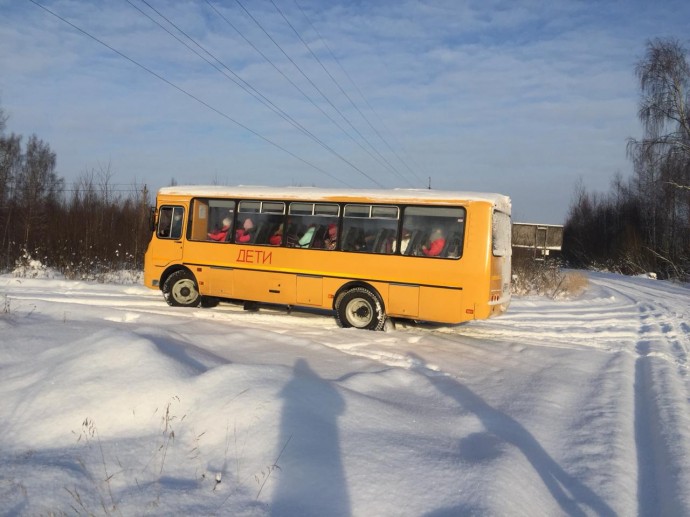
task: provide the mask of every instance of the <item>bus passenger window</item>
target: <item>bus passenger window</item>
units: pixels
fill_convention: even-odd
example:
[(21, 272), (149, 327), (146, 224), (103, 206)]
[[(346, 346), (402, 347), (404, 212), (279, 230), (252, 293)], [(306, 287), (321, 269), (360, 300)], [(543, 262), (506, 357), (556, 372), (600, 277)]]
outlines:
[(416, 256), (440, 258), (459, 258), (462, 254), (465, 218), (465, 208), (427, 207), (409, 207), (404, 210), (403, 225), (403, 235), (400, 241), (401, 254)]
[(314, 203), (296, 202), (290, 204), (289, 211), (287, 239), (287, 246), (296, 247), (327, 250), (334, 250), (337, 246), (337, 224), (340, 207), (336, 204), (326, 203)]
[(235, 209), (235, 202), (231, 200), (221, 199), (194, 198), (190, 210), (189, 227), (187, 232), (187, 236), (190, 240), (197, 241), (203, 241), (221, 243), (226, 243), (232, 240)]
[(390, 254), (394, 252), (394, 248), (397, 237), (397, 229), (400, 209), (396, 206), (384, 205), (356, 205), (345, 205), (343, 225), (343, 250), (383, 254)]
[(235, 241), (237, 243), (277, 246), (282, 244), (283, 223), (285, 210), (285, 203), (276, 201), (240, 201), (238, 208), (238, 225), (241, 220), (243, 225), (236, 232)]

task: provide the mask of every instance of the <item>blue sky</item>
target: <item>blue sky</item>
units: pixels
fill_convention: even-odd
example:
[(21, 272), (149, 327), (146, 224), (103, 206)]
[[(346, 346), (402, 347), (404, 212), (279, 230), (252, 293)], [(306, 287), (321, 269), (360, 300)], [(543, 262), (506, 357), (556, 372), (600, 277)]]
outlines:
[[(170, 183), (309, 185), (324, 187), (426, 187), (430, 177), (432, 188), (499, 192), (511, 196), (515, 221), (561, 224), (565, 219), (575, 185), (581, 180), (588, 189), (605, 191), (614, 174), (631, 175), (631, 164), (625, 153), (627, 139), (642, 136), (637, 116), (638, 88), (633, 69), (649, 39), (674, 37), (687, 47), (688, 1), (561, 2), (557, 1), (403, 1), (230, 0), (85, 2), (78, 0), (37, 0), (41, 4), (159, 76), (151, 74), (28, 1), (0, 0), (0, 104), (9, 116), (7, 130), (26, 136), (35, 133), (57, 153), (58, 172), (70, 184), (91, 171), (110, 170), (112, 183), (126, 188), (137, 182), (155, 189)], [(150, 19), (154, 19), (215, 65), (211, 66)], [(266, 103), (262, 103), (227, 78), (245, 81)], [(191, 41), (163, 18), (161, 14), (191, 37)]]

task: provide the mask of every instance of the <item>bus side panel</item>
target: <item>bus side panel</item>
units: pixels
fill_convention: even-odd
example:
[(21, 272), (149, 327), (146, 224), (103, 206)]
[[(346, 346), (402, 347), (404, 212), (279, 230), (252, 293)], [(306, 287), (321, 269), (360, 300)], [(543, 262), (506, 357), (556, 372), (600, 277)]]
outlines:
[(321, 277), (304, 275), (296, 275), (296, 305), (321, 306), (323, 303), (323, 278)]
[(420, 302), (419, 319), (433, 321), (437, 321), (449, 323), (458, 323), (467, 319), (473, 318), (473, 316), (465, 317), (462, 313), (462, 290), (427, 287), (423, 286), (420, 289)]
[(296, 281), (296, 275), (271, 272), (267, 271), (256, 271), (245, 269), (235, 269), (233, 272), (233, 297), (244, 300), (258, 301), (268, 303), (284, 304), (291, 305), (295, 303)]
[(199, 288), (202, 294), (211, 296), (215, 296), (223, 298), (234, 298), (233, 281), (234, 269), (226, 267), (206, 267), (205, 270), (207, 274), (203, 280), (199, 279)]
[(492, 255), (492, 206), (485, 204), (474, 204), (468, 212), (466, 232), (468, 236), (465, 245), (465, 253), (462, 259), (462, 291), (466, 307), (462, 307), (460, 317), (462, 321), (489, 318), (493, 313), (494, 307), (490, 304), (493, 287), (497, 282), (500, 286), (500, 278), (493, 278), (493, 264), (495, 259)]
[(420, 287), (412, 285), (391, 284), (389, 287), (388, 304), (386, 308), (388, 314), (392, 316), (415, 318), (419, 316), (420, 291)]

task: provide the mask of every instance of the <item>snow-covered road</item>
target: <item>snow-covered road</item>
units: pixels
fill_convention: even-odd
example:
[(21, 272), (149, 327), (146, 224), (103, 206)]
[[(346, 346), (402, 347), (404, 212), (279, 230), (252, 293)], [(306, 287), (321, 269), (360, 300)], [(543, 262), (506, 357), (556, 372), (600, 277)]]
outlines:
[(587, 293), (575, 300), (517, 298), (504, 317), (456, 326), (401, 325), (386, 333), (339, 329), (330, 315), (265, 307), (253, 314), (231, 304), (193, 310), (167, 307), (159, 294), (136, 285), (83, 283), (63, 280), (0, 277), (0, 510), (11, 516), (55, 513), (233, 515), (683, 515), (690, 513), (690, 414), (687, 353), (690, 348), (690, 290), (670, 283), (592, 273)]

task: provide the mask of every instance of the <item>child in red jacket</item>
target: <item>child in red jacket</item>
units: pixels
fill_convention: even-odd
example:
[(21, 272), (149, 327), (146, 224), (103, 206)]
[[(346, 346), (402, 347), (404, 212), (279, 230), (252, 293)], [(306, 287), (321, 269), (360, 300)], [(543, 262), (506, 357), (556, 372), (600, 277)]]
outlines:
[(429, 246), (422, 246), (422, 252), (427, 256), (439, 256), (445, 245), (445, 239), (442, 230), (437, 228), (432, 231), (430, 238), (430, 242)]
[(208, 238), (212, 240), (221, 242), (226, 240), (227, 233), (230, 230), (231, 222), (230, 218), (225, 217), (222, 222), (223, 226), (219, 229), (217, 229), (212, 232), (208, 233)]

